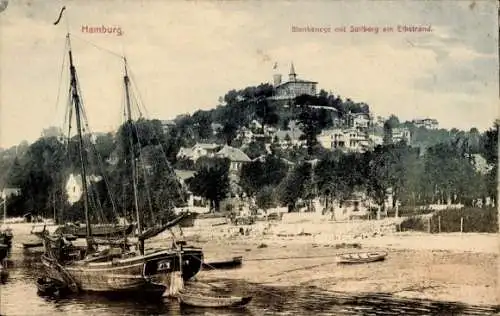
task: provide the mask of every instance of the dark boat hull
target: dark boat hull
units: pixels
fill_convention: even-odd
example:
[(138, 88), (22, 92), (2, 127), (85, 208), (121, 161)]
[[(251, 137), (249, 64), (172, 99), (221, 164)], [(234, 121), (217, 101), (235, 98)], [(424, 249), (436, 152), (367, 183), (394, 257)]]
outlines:
[(5, 231), (1, 231), (0, 234), (0, 244), (3, 244), (8, 246), (9, 248), (12, 244), (13, 235), (12, 232), (9, 230)]
[(7, 257), (9, 249), (9, 246), (4, 244), (1, 244), (0, 242), (0, 261), (1, 261)]
[[(121, 237), (130, 235), (134, 229), (134, 225), (92, 225), (92, 235), (95, 237)], [(87, 237), (86, 226), (67, 225), (65, 226), (58, 227), (54, 233), (55, 234), (72, 235), (78, 238), (83, 238)]]
[[(42, 262), (49, 277), (67, 283), (69, 278), (81, 291), (109, 294), (117, 293), (138, 295), (146, 291), (156, 292), (162, 290), (154, 284), (163, 281), (175, 271), (179, 271), (180, 264), (179, 256), (177, 252), (173, 250), (163, 250), (140, 256), (132, 256), (129, 258), (117, 258), (113, 260), (107, 259), (102, 261), (96, 260), (83, 260), (64, 265), (64, 271), (50, 258), (46, 256), (42, 256)], [(184, 280), (189, 280), (201, 270), (201, 263), (203, 260), (203, 254), (201, 250), (195, 249), (184, 249), (182, 252), (182, 276)]]
[(25, 242), (23, 244), (23, 248), (26, 249), (32, 248), (41, 247), (43, 246), (43, 242), (40, 240), (41, 241)]
[(64, 283), (57, 280), (46, 278), (38, 278), (36, 283), (38, 291), (38, 294), (43, 295), (56, 295), (56, 296), (68, 294), (71, 292), (67, 286)]
[(223, 261), (208, 262), (204, 262), (202, 266), (204, 270), (225, 269), (230, 269), (239, 267), (243, 264), (242, 263), (243, 258), (240, 255), (239, 257), (235, 257), (229, 260)]

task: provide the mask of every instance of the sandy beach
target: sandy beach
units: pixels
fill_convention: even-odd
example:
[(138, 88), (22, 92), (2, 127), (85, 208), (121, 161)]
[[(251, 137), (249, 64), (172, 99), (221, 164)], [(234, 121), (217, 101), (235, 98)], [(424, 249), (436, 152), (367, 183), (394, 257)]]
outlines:
[[(387, 293), (406, 298), (415, 298), (492, 305), (500, 304), (498, 285), (498, 265), (499, 239), (497, 234), (453, 234), (395, 233), (395, 225), (400, 220), (394, 219), (337, 223), (315, 214), (285, 214), (283, 221), (273, 224), (259, 222), (251, 226), (239, 226), (250, 230), (248, 235), (238, 235), (239, 227), (231, 225), (211, 226), (224, 221), (220, 219), (198, 219), (195, 227), (184, 229), (184, 235), (189, 242), (203, 247), (207, 261), (241, 255), (245, 259), (241, 269), (232, 270), (204, 271), (199, 274), (198, 280), (218, 278), (239, 279), (254, 283), (277, 286), (313, 286), (326, 291)], [(386, 250), (389, 254), (385, 261), (371, 264), (342, 266), (335, 263), (335, 255), (342, 252), (369, 250)], [(360, 248), (352, 248), (353, 244)]]
[[(403, 298), (417, 298), (482, 305), (500, 305), (500, 295), (498, 287), (498, 257), (500, 242), (497, 234), (475, 234), (471, 233), (429, 234), (412, 232), (396, 233), (395, 226), (401, 219), (388, 219), (377, 221), (332, 222), (326, 217), (315, 214), (286, 214), (281, 222), (259, 222), (248, 226), (220, 225), (225, 219), (197, 219), (194, 227), (183, 229), (184, 238), (189, 243), (203, 248), (206, 262), (243, 255), (243, 265), (240, 269), (228, 270), (202, 271), (197, 277), (198, 282), (217, 279), (242, 280), (254, 284), (276, 286), (312, 286), (325, 291), (353, 293), (368, 292), (386, 293)], [(335, 257), (338, 253), (365, 250), (383, 250), (389, 252), (386, 261), (368, 264), (344, 266), (336, 264)], [(28, 236), (33, 224), (12, 224), (17, 243)], [(164, 233), (148, 242), (149, 248), (171, 243), (171, 234)], [(240, 228), (248, 231), (248, 235), (240, 235)]]

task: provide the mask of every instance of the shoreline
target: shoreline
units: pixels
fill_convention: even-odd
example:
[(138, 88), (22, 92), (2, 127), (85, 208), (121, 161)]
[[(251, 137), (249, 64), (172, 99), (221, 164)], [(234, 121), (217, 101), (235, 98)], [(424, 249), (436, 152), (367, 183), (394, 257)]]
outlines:
[[(213, 278), (240, 280), (264, 286), (312, 286), (326, 292), (355, 294), (368, 293), (385, 293), (399, 298), (416, 299), (426, 299), (435, 301), (464, 303), (474, 305), (500, 305), (498, 271), (500, 242), (499, 234), (483, 233), (450, 233), (432, 234), (417, 232), (394, 232), (398, 220), (390, 219), (375, 221), (343, 222), (329, 222), (322, 219), (286, 221), (286, 216), (284, 221), (271, 224), (264, 222), (242, 227), (250, 230), (248, 235), (239, 235), (239, 227), (231, 225), (211, 226), (218, 220), (198, 219), (195, 227), (183, 230), (188, 243), (203, 247), (206, 261), (243, 256), (243, 264), (241, 269), (200, 272), (198, 280)], [(383, 250), (389, 253), (385, 261), (367, 264), (346, 266), (335, 264), (335, 255), (344, 252), (355, 252), (368, 250)]]
[[(480, 233), (449, 233), (433, 234), (413, 232), (403, 232), (397, 233), (392, 230), (393, 220), (336, 223), (336, 222), (300, 220), (271, 223), (261, 222), (246, 226), (235, 226), (228, 224), (216, 226), (222, 219), (198, 219), (194, 227), (183, 228), (184, 239), (191, 245), (203, 247), (206, 262), (243, 256), (243, 264), (241, 268), (230, 270), (201, 271), (196, 279), (200, 281), (215, 279), (241, 280), (253, 284), (278, 287), (309, 286), (326, 292), (351, 294), (374, 293), (385, 293), (398, 298), (421, 299), (444, 302), (454, 302), (475, 305), (500, 305), (499, 276), (498, 272), (500, 242), (498, 234)], [(336, 264), (335, 257), (338, 253), (363, 251), (382, 250), (389, 252), (385, 261), (367, 264), (345, 266)], [(10, 224), (14, 231), (14, 244), (19, 244), (23, 235), (28, 236), (33, 224)], [(171, 243), (171, 235), (166, 231), (149, 241), (147, 247), (162, 247)], [(240, 227), (248, 231), (248, 235), (239, 234)], [(52, 232), (56, 226), (48, 226)]]

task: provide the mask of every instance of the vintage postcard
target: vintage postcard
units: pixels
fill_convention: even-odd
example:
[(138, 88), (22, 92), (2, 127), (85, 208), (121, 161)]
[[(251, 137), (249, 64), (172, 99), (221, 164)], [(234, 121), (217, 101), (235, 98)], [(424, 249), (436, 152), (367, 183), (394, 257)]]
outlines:
[(0, 315), (500, 315), (498, 189), (499, 79), (499, 10), (498, 1), (305, 1), (265, 1), (0, 0)]

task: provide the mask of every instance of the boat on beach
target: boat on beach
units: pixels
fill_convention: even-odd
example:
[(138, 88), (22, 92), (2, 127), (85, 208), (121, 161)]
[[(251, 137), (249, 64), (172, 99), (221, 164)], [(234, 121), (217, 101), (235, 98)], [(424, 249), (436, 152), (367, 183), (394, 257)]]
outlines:
[(234, 308), (243, 307), (247, 305), (252, 300), (252, 296), (239, 297), (241, 296), (213, 296), (207, 295), (200, 293), (188, 293), (181, 291), (178, 295), (178, 299), (181, 304), (194, 307), (215, 308)]
[(7, 257), (9, 249), (9, 246), (8, 246), (4, 244), (0, 244), (0, 261), (1, 261)]
[(387, 252), (357, 252), (355, 253), (347, 253), (339, 254), (336, 259), (337, 259), (337, 263), (342, 264), (360, 264), (381, 261), (385, 260), (386, 256), (387, 256)]
[(36, 284), (37, 284), (38, 294), (40, 295), (59, 296), (70, 293), (70, 291), (66, 284), (63, 282), (45, 277), (40, 277), (39, 279), (38, 277)]
[(7, 212), (7, 197), (6, 190), (5, 188), (2, 192), (3, 215), (2, 223), (0, 227), (0, 245), (5, 245), (9, 247), (12, 245), (13, 233), (11, 228), (6, 226)]
[(31, 241), (23, 242), (22, 244), (24, 249), (27, 249), (41, 247), (43, 246), (43, 241), (41, 240), (37, 240), (35, 241)]
[[(98, 237), (122, 237), (125, 235), (129, 235), (133, 232), (135, 228), (133, 224), (127, 225), (100, 224), (99, 224), (97, 225), (93, 225), (92, 230), (93, 236)], [(54, 234), (59, 234), (72, 235), (78, 238), (86, 238), (86, 226), (71, 223), (59, 227), (55, 230)]]
[(205, 262), (203, 263), (202, 268), (205, 270), (224, 269), (228, 269), (240, 267), (242, 265), (243, 257), (241, 256), (237, 256), (230, 259)]
[[(160, 299), (170, 285), (163, 284), (165, 279), (178, 276), (183, 280), (189, 280), (201, 270), (203, 259), (202, 249), (187, 246), (183, 243), (177, 241), (171, 230), (190, 215), (186, 212), (165, 223), (144, 228), (143, 217), (145, 210), (139, 209), (136, 162), (140, 160), (136, 151), (132, 144), (133, 135), (126, 135), (131, 144), (130, 157), (125, 157), (131, 165), (131, 181), (133, 190), (135, 218), (137, 229), (137, 243), (132, 251), (128, 236), (134, 229), (134, 226), (106, 225), (91, 223), (91, 215), (97, 213), (91, 206), (87, 181), (81, 181), (81, 187), (85, 225), (79, 226), (66, 225), (54, 234), (43, 233), (44, 253), (41, 258), (47, 279), (65, 284), (72, 293), (85, 292), (92, 292), (109, 295), (144, 297)], [(80, 94), (80, 87), (74, 63), (69, 31), (66, 36), (66, 47), (69, 58), (70, 86), (70, 111), (73, 111), (76, 122), (80, 171), (80, 179), (90, 179), (87, 175), (87, 151), (84, 147), (83, 128), (86, 118)], [(159, 249), (145, 251), (145, 241), (167, 230), (173, 234), (173, 244)], [(123, 58), (124, 68), (123, 82), (126, 98), (127, 130), (132, 134), (134, 123), (131, 117), (130, 80), (128, 75), (126, 58)], [(75, 246), (64, 235), (68, 234), (86, 238), (86, 247), (82, 248)], [(60, 17), (65, 8), (60, 12)]]

